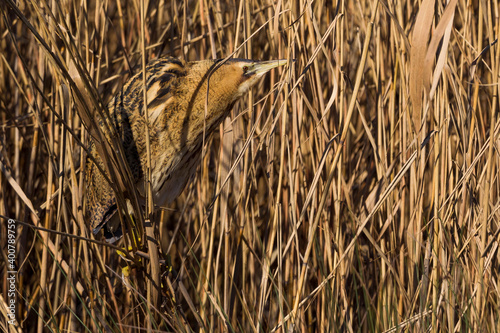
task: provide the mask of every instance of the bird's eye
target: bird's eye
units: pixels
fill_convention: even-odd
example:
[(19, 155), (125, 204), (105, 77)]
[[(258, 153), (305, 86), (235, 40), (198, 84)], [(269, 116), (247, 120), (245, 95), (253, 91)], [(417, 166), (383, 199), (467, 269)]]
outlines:
[(243, 68), (242, 68), (244, 73), (247, 73), (248, 69), (248, 66), (243, 66)]

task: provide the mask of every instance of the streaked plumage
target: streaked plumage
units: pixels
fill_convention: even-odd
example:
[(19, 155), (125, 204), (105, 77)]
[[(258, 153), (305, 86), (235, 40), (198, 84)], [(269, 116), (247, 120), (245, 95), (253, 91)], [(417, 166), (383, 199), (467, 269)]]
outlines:
[[(155, 205), (163, 205), (172, 201), (180, 194), (199, 163), (203, 133), (209, 135), (229, 113), (236, 100), (251, 88), (261, 76), (271, 69), (285, 63), (285, 61), (258, 62), (241, 59), (232, 59), (221, 65), (219, 60), (211, 60), (186, 63), (174, 58), (167, 57), (150, 62), (146, 67), (146, 83), (148, 107), (153, 194)], [(112, 122), (120, 136), (128, 163), (140, 196), (145, 196), (144, 178), (146, 162), (145, 119), (143, 112), (143, 86), (142, 75), (140, 71), (130, 79), (108, 105)], [(105, 224), (107, 229), (106, 238), (115, 240), (112, 234), (118, 227), (114, 192), (92, 160), (88, 157), (86, 168), (87, 194), (87, 210), (93, 232), (97, 233)], [(104, 170), (94, 144), (91, 142), (91, 154)], [(205, 104), (208, 77), (209, 85), (208, 109), (205, 117)]]

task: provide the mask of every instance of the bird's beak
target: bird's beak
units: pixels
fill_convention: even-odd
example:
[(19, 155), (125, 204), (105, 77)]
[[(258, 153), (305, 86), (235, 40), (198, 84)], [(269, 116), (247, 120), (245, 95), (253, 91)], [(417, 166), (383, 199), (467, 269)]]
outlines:
[(248, 66), (247, 64), (248, 68), (246, 72), (245, 75), (255, 75), (260, 76), (266, 73), (272, 69), (286, 64), (288, 62), (285, 58), (280, 60), (275, 60), (267, 61), (255, 62), (249, 65)]

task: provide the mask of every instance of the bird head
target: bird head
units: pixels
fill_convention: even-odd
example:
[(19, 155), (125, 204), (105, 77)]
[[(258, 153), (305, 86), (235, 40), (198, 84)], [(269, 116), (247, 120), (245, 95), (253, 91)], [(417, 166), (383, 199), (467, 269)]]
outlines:
[(238, 91), (235, 98), (238, 98), (250, 90), (258, 81), (261, 77), (272, 69), (287, 63), (286, 60), (257, 61), (241, 59), (234, 59), (229, 61), (225, 69), (226, 71), (230, 71), (234, 73), (234, 80), (237, 81)]
[(272, 69), (286, 64), (287, 60), (256, 61), (244, 59), (230, 59), (224, 62), (222, 58), (217, 60), (198, 61), (191, 63), (191, 73), (197, 73), (205, 78), (197, 78), (197, 81), (203, 83), (203, 87), (199, 91), (205, 93), (208, 84), (210, 99), (233, 103), (240, 97), (250, 90), (259, 80), (261, 77)]

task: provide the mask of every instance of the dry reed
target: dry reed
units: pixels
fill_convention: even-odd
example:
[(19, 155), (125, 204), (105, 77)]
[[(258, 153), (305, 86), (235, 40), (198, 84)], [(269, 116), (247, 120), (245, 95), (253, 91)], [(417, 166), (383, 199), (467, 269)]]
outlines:
[[(350, 2), (249, 0), (245, 1), (95, 1), (0, 0), (0, 235), (2, 244), (0, 322), (3, 331), (139, 332), (144, 329), (161, 331), (308, 332), (389, 332), (406, 331), (459, 332), (500, 332), (499, 250), (500, 216), (498, 84), (500, 72), (499, 14), (498, 1), (368, 1)], [(121, 258), (117, 250), (91, 234), (83, 212), (83, 168), (90, 135), (102, 135), (95, 126), (93, 113), (107, 114), (104, 107), (129, 76), (149, 60), (167, 54), (191, 61), (232, 55), (236, 57), (258, 59), (290, 59), (289, 66), (274, 71), (235, 106), (231, 116), (212, 137), (207, 137), (198, 173), (175, 203), (148, 216), (157, 225), (158, 255), (145, 247), (144, 238)], [(9, 324), (9, 260), (8, 237), (9, 219), (16, 219), (16, 325)], [(121, 190), (131, 187), (120, 145), (100, 148), (113, 169), (110, 178)], [(135, 220), (141, 226), (145, 215)]]

